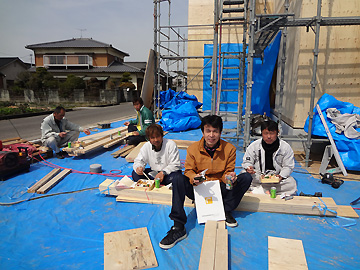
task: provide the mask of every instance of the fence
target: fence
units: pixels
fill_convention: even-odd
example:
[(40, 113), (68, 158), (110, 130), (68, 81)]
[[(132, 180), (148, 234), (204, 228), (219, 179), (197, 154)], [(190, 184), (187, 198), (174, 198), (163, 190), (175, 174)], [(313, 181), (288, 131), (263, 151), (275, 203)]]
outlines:
[(24, 90), (23, 95), (14, 96), (7, 90), (0, 89), (0, 101), (24, 102), (29, 103), (83, 103), (106, 104), (118, 104), (121, 102), (128, 101), (126, 102), (132, 101), (135, 96), (139, 96), (139, 91), (130, 91), (130, 92), (126, 89), (104, 90), (86, 91), (83, 89), (77, 89), (73, 90), (71, 94), (66, 98), (59, 96), (59, 91), (53, 89), (45, 91), (42, 93), (36, 93), (32, 90)]

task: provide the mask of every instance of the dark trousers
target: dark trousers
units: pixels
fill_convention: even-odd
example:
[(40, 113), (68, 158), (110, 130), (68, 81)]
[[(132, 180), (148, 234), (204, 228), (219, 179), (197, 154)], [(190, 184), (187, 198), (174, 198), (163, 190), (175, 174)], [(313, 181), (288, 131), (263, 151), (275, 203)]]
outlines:
[[(177, 179), (180, 179), (184, 177), (181, 171), (179, 171), (181, 170), (170, 173), (169, 175), (166, 175), (161, 183), (161, 185), (167, 185), (173, 182), (174, 181), (180, 181)], [(140, 179), (148, 179), (144, 176), (146, 175), (138, 175), (133, 169), (132, 174), (133, 181), (137, 182)], [(148, 174), (152, 171), (150, 168), (146, 168), (144, 171), (149, 178), (149, 179), (153, 180), (154, 178)]]
[[(141, 142), (146, 141), (146, 137), (145, 136), (137, 135), (132, 135), (134, 136), (129, 136), (127, 139), (127, 143), (130, 145), (137, 145)], [(136, 124), (129, 124), (128, 127), (128, 132), (138, 131), (137, 126)]]
[[(172, 207), (171, 212), (169, 216), (174, 222), (179, 222), (186, 225), (187, 218), (184, 207), (185, 194), (189, 199), (194, 200), (194, 194), (193, 187), (188, 179), (185, 175), (183, 178), (179, 178), (175, 181), (172, 182), (172, 191), (173, 195), (172, 200)], [(229, 212), (235, 209), (239, 204), (243, 196), (249, 188), (252, 180), (252, 176), (248, 173), (242, 173), (237, 176), (236, 183), (231, 190), (227, 190), (225, 184), (220, 181), (220, 185), (224, 207), (225, 212)]]

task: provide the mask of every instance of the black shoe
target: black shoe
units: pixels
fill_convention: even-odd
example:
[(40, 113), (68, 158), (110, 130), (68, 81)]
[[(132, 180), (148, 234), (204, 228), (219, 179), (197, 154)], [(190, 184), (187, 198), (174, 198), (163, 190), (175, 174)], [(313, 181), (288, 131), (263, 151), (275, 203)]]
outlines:
[(174, 226), (167, 232), (167, 235), (163, 238), (159, 244), (160, 247), (164, 249), (169, 249), (173, 247), (176, 243), (186, 238), (187, 236), (185, 227), (184, 229), (180, 229)]
[(232, 216), (230, 212), (225, 212), (226, 221), (226, 225), (229, 227), (234, 227), (238, 226), (238, 224), (234, 217)]
[(64, 159), (64, 157), (61, 151), (57, 153), (56, 152), (56, 157), (59, 159)]

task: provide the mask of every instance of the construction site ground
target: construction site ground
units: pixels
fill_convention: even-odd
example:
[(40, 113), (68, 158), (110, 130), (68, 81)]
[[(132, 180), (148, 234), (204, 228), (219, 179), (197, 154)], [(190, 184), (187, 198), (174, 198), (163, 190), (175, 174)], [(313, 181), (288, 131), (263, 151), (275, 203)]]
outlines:
[[(196, 212), (195, 208), (185, 207), (189, 218), (186, 227), (188, 237), (168, 250), (162, 250), (158, 244), (173, 224), (168, 217), (171, 207), (167, 205), (117, 202), (114, 196), (108, 196), (105, 192), (99, 193), (99, 185), (107, 179), (121, 179), (121, 175), (131, 175), (133, 163), (127, 163), (123, 157), (115, 158), (110, 154), (119, 149), (119, 145), (106, 149), (102, 149), (82, 156), (65, 158), (61, 160), (54, 157), (31, 165), (29, 172), (20, 173), (0, 183), (0, 232), (1, 242), (0, 269), (104, 269), (104, 233), (147, 227), (158, 265), (157, 269), (198, 269), (205, 226), (197, 222)], [(302, 240), (308, 269), (359, 269), (360, 263), (359, 253), (360, 249), (360, 228), (358, 219), (258, 212), (247, 212), (237, 211), (233, 213), (239, 225), (235, 228), (228, 228), (228, 257), (229, 269), (268, 269), (268, 236)], [(326, 184), (322, 184), (317, 176), (320, 161), (314, 161), (308, 169), (301, 165), (303, 153), (296, 153), (296, 167), (292, 175), (298, 182), (298, 191), (307, 194), (322, 192), (323, 197), (332, 197), (337, 205), (348, 205), (360, 196), (360, 182), (354, 180), (359, 178), (359, 174), (351, 173), (339, 189), (335, 189)], [(29, 193), (27, 189), (57, 166), (74, 170), (86, 172), (83, 173), (72, 172), (45, 194)], [(167, 134), (166, 138), (181, 140), (200, 140), (201, 130), (197, 129), (184, 132)], [(103, 174), (108, 174), (113, 170), (121, 170), (116, 177), (88, 174), (91, 164), (102, 164)], [(230, 141), (237, 146), (236, 172), (239, 173), (243, 155), (241, 141)], [(180, 149), (180, 158), (184, 163), (186, 156), (186, 150)], [(111, 128), (120, 127), (124, 121), (112, 123)], [(233, 128), (235, 123), (225, 122), (225, 128)]]

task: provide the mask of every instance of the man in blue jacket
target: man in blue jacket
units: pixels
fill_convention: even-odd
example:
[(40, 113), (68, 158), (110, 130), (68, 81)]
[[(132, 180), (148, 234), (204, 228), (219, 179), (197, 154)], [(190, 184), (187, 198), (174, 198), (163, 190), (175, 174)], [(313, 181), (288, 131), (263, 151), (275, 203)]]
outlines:
[(154, 118), (152, 113), (148, 108), (144, 106), (143, 101), (141, 98), (135, 98), (133, 101), (133, 105), (137, 113), (137, 119), (135, 120), (128, 121), (123, 124), (128, 127), (128, 132), (133, 132), (133, 135), (128, 137), (127, 141), (129, 145), (136, 145), (140, 143), (141, 142), (146, 141), (145, 132), (146, 128), (150, 125), (154, 123), (155, 123)]

